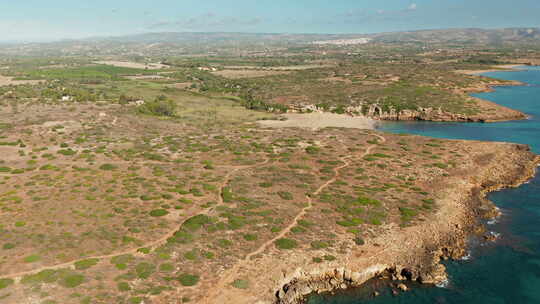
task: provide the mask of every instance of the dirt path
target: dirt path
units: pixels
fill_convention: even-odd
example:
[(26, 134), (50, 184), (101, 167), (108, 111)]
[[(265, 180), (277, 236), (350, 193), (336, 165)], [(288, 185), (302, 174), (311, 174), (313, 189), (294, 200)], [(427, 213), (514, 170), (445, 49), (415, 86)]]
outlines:
[[(317, 196), (326, 188), (340, 177), (340, 170), (349, 166), (350, 164), (349, 159), (355, 156), (353, 155), (348, 155), (340, 158), (340, 159), (344, 164), (338, 167), (334, 168), (334, 177), (326, 182), (310, 195), (306, 195), (308, 204), (298, 213), (290, 224), (276, 236), (262, 244), (258, 249), (250, 253), (243, 259), (234, 265), (231, 269), (227, 270), (226, 274), (221, 278), (207, 298), (207, 302), (215, 299), (217, 293), (231, 283), (232, 277), (238, 274), (240, 268), (253, 257), (262, 253), (263, 252), (276, 241), (291, 232), (291, 229), (297, 226), (299, 220), (303, 218), (306, 214), (313, 206), (312, 196)], [(372, 150), (378, 146), (378, 144), (373, 144), (368, 147), (363, 154), (358, 157), (362, 158), (370, 154)], [(383, 136), (376, 134), (370, 134), (377, 137), (380, 139), (380, 143), (384, 143), (386, 140)]]
[[(169, 238), (173, 237), (180, 227), (190, 218), (197, 215), (207, 215), (217, 207), (224, 204), (222, 195), (224, 189), (230, 181), (233, 175), (238, 171), (262, 166), (268, 163), (270, 159), (266, 159), (261, 163), (248, 166), (237, 166), (226, 174), (224, 180), (220, 186), (220, 191), (218, 194), (218, 204), (210, 209), (206, 209), (202, 212), (186, 214), (186, 219), (179, 224), (178, 227), (168, 233), (160, 238), (149, 243), (130, 249), (105, 255), (91, 256), (63, 263), (50, 266), (45, 266), (35, 269), (23, 272), (14, 273), (0, 276), (0, 279), (18, 279), (24, 276), (38, 273), (44, 270), (55, 270), (68, 267), (72, 268), (75, 263), (88, 259), (97, 259), (102, 260), (125, 254), (136, 254), (140, 248), (149, 248), (154, 249), (166, 243)], [(229, 165), (225, 168), (231, 168)]]

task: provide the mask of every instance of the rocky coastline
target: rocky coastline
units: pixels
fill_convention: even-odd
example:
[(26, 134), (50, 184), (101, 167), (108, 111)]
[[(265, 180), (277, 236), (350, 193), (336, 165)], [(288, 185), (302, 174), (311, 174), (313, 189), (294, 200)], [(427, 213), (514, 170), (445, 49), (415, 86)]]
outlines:
[[(536, 169), (540, 163), (540, 157), (530, 152), (528, 146), (522, 145), (513, 145), (512, 151), (508, 151), (507, 161), (501, 162), (499, 157), (495, 158), (489, 165), (482, 169), (479, 175), (473, 177), (467, 182), (456, 184), (462, 192), (450, 191), (449, 204), (439, 212), (452, 220), (447, 223), (437, 223), (438, 218), (434, 218), (435, 222), (424, 225), (426, 229), (415, 229), (421, 243), (417, 246), (409, 247), (405, 243), (384, 262), (365, 263), (364, 259), (355, 260), (352, 255), (339, 267), (311, 270), (297, 270), (282, 279), (279, 288), (275, 293), (275, 304), (300, 304), (305, 302), (305, 297), (312, 293), (320, 293), (360, 286), (367, 281), (376, 277), (383, 277), (398, 281), (414, 281), (426, 284), (435, 284), (443, 282), (447, 279), (445, 266), (440, 261), (448, 259), (457, 259), (465, 256), (467, 240), (473, 234), (485, 233), (481, 219), (492, 218), (498, 214), (497, 208), (487, 199), (487, 194), (504, 188), (517, 187), (535, 176)], [(451, 216), (448, 216), (451, 208), (462, 207)], [(439, 230), (430, 231), (428, 227), (432, 228), (440, 224)], [(407, 238), (407, 231), (401, 236)], [(396, 286), (403, 288), (398, 282)]]
[[(343, 113), (353, 116), (364, 116), (373, 120), (390, 121), (421, 121), (444, 122), (496, 122), (527, 119), (527, 115), (519, 111), (485, 100), (468, 96), (472, 93), (492, 92), (496, 86), (520, 86), (525, 84), (518, 81), (503, 81), (495, 79), (488, 79), (490, 80), (478, 85), (452, 91), (458, 95), (475, 103), (481, 112), (472, 114), (446, 112), (440, 108), (420, 107), (415, 110), (409, 109), (398, 110), (393, 108), (385, 108), (378, 104), (358, 105), (353, 105), (345, 108)], [(295, 113), (321, 113), (327, 111), (333, 112), (338, 108), (323, 109), (312, 104), (303, 104), (299, 105), (292, 105), (288, 112)], [(464, 74), (477, 76), (478, 73), (486, 72), (488, 71), (468, 71)]]

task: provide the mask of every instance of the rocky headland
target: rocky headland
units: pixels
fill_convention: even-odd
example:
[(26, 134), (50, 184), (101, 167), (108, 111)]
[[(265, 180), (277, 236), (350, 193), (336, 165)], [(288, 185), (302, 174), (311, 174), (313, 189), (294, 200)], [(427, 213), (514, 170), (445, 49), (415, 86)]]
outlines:
[[(248, 303), (269, 304), (273, 303), (288, 304), (303, 303), (307, 295), (358, 286), (375, 277), (381, 276), (400, 281), (415, 281), (427, 284), (437, 284), (446, 280), (446, 269), (440, 262), (446, 259), (456, 259), (465, 255), (467, 240), (471, 234), (483, 232), (482, 219), (488, 218), (498, 215), (494, 205), (486, 199), (487, 193), (501, 188), (518, 186), (533, 176), (540, 161), (540, 157), (529, 151), (528, 146), (517, 144), (451, 141), (473, 147), (465, 161), (466, 165), (441, 179), (433, 177), (428, 178), (434, 187), (439, 205), (437, 212), (424, 220), (409, 226), (401, 226), (393, 224), (386, 226), (383, 233), (343, 249), (334, 261), (317, 265), (311, 263), (314, 252), (310, 250), (294, 250), (285, 254), (274, 249), (253, 257), (241, 267), (235, 270), (235, 275), (255, 280), (249, 290), (230, 288), (220, 288), (203, 302), (208, 303)], [(341, 234), (340, 238), (348, 238)]]
[[(477, 83), (473, 86), (453, 89), (452, 93), (467, 101), (469, 110), (459, 113), (445, 110), (440, 107), (436, 108), (430, 107), (416, 107), (416, 109), (397, 109), (391, 106), (383, 106), (377, 103), (352, 105), (340, 110), (347, 114), (353, 116), (364, 116), (373, 120), (392, 121), (423, 121), (446, 122), (494, 122), (526, 119), (527, 115), (521, 112), (483, 99), (471, 97), (469, 94), (473, 93), (490, 92), (497, 86), (519, 86), (524, 84), (517, 81), (506, 81), (484, 77), (483, 81)], [(322, 113), (326, 110), (312, 104), (300, 104), (298, 105), (291, 105), (289, 112), (296, 113)], [(493, 69), (487, 70), (463, 70), (455, 71), (458, 73), (473, 76), (486, 72), (501, 71), (510, 71), (514, 68), (522, 65), (503, 65)], [(338, 107), (331, 107), (328, 111), (336, 111)]]

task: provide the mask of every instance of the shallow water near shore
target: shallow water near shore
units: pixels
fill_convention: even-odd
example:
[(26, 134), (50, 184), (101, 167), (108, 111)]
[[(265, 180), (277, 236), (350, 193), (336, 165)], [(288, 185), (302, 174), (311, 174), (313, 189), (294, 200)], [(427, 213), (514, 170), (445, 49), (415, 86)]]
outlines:
[[(518, 303), (523, 304), (540, 303), (540, 175), (518, 188), (490, 193), (489, 197), (504, 213), (499, 219), (487, 226), (489, 230), (500, 234), (500, 239), (495, 243), (488, 244), (472, 239), (469, 259), (447, 262), (449, 281), (445, 287), (433, 287), (414, 284), (411, 290), (394, 296), (388, 286), (388, 282), (374, 279), (360, 288), (337, 292), (333, 294), (313, 295), (308, 300), (308, 304), (388, 304), (393, 303), (406, 304), (457, 303), (462, 304), (495, 303)], [(529, 85), (516, 87), (498, 87), (495, 92), (475, 94), (473, 96), (485, 99), (522, 111), (531, 116), (528, 120), (486, 124), (478, 123), (389, 122), (382, 124), (379, 129), (387, 132), (415, 134), (443, 138), (514, 142), (530, 145), (534, 152), (540, 153), (540, 67), (523, 67), (524, 71), (508, 72), (494, 72), (483, 74), (491, 77), (524, 82)], [(373, 299), (372, 294), (376, 289), (381, 295)]]

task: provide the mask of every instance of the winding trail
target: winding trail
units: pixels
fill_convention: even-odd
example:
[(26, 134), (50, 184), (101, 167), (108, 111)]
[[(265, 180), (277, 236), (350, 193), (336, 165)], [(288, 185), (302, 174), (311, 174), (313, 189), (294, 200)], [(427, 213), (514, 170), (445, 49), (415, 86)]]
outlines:
[[(248, 254), (231, 268), (227, 270), (225, 275), (223, 276), (212, 290), (213, 290), (207, 297), (205, 303), (214, 299), (216, 294), (221, 290), (232, 283), (231, 281), (234, 276), (238, 275), (239, 269), (253, 257), (260, 254), (276, 241), (291, 232), (291, 229), (297, 226), (299, 219), (300, 221), (313, 206), (313, 202), (312, 197), (318, 195), (326, 188), (337, 180), (340, 175), (340, 170), (349, 166), (350, 164), (349, 159), (355, 156), (353, 155), (348, 155), (340, 158), (340, 159), (344, 164), (333, 169), (334, 173), (334, 177), (322, 184), (316, 191), (311, 194), (306, 195), (308, 204), (298, 213), (290, 224), (276, 236), (262, 244), (258, 249)], [(379, 143), (371, 145), (358, 157), (362, 158), (370, 154), (372, 150), (378, 146), (378, 144), (386, 142), (386, 138), (377, 134), (367, 134), (370, 135), (375, 136), (380, 139)]]
[(41, 267), (27, 271), (8, 274), (4, 275), (0, 275), (0, 279), (18, 279), (24, 276), (36, 274), (44, 270), (55, 270), (63, 268), (70, 268), (74, 267), (74, 264), (81, 261), (89, 259), (97, 259), (102, 260), (125, 254), (136, 254), (140, 248), (149, 248), (154, 249), (166, 243), (168, 239), (172, 237), (189, 218), (199, 215), (207, 215), (213, 211), (217, 207), (224, 204), (222, 195), (224, 189), (230, 181), (233, 175), (238, 171), (262, 166), (268, 163), (270, 159), (265, 159), (263, 162), (247, 166), (226, 166), (223, 168), (235, 168), (226, 174), (224, 180), (220, 186), (220, 190), (218, 194), (218, 204), (211, 208), (205, 209), (204, 211), (196, 213), (191, 213), (185, 214), (186, 218), (179, 224), (177, 228), (171, 231), (158, 239), (148, 243), (141, 245), (137, 247), (109, 254), (96, 256), (90, 256), (55, 265)]

